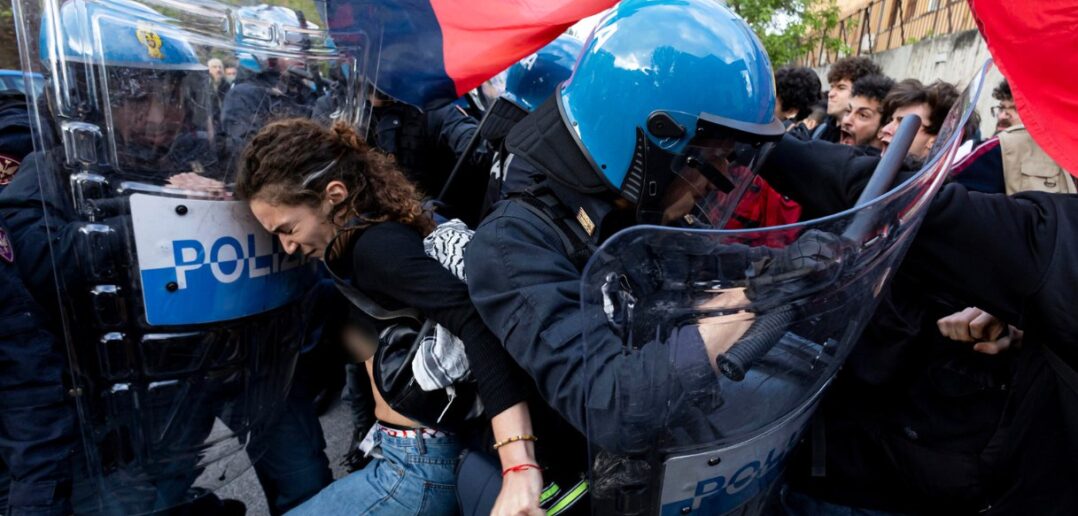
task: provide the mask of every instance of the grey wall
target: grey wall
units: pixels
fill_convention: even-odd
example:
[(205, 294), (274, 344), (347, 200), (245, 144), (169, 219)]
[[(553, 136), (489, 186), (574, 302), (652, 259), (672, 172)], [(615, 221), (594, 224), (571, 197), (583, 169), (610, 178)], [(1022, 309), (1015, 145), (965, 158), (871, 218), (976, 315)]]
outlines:
[[(965, 88), (986, 60), (991, 57), (982, 37), (976, 29), (955, 34), (937, 37), (874, 55), (868, 56), (879, 64), (885, 74), (897, 80), (915, 78), (927, 83), (940, 79), (957, 84), (960, 90)], [(991, 91), (1003, 77), (994, 66), (988, 76), (985, 88), (976, 107), (982, 118), (981, 131), (984, 136), (992, 135), (994, 124), (989, 108), (997, 103), (991, 96)], [(826, 88), (826, 77), (829, 66), (815, 68)]]

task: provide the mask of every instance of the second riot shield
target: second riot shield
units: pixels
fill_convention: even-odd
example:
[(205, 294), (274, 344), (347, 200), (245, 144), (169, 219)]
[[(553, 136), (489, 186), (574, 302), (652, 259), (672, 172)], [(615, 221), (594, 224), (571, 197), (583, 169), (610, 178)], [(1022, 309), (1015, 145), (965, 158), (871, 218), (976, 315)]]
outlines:
[(819, 401), (873, 313), (880, 294), (900, 262), (952, 162), (982, 84), (983, 70), (954, 106), (924, 167), (887, 192), (839, 214), (791, 225), (751, 230), (721, 230), (636, 226), (608, 239), (590, 260), (582, 277), (581, 300), (585, 317), (586, 373), (590, 377), (586, 429), (590, 449), (592, 508), (599, 514), (757, 514), (763, 509), (793, 447), (800, 441)]

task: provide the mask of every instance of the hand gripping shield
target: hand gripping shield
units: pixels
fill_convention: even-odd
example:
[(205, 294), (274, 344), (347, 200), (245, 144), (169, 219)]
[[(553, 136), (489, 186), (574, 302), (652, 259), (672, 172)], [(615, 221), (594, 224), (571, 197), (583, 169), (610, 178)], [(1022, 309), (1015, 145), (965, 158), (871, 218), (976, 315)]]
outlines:
[[(321, 14), (245, 2), (170, 2), (122, 0), (16, 0), (17, 27), (24, 71), (46, 76), (45, 92), (33, 101), (35, 147), (20, 188), (7, 190), (6, 199), (19, 205), (20, 239), (41, 244), (33, 278), (48, 278), (35, 286), (58, 323), (53, 329), (65, 341), (82, 439), (76, 464), (74, 504), (77, 512), (143, 513), (167, 509), (234, 479), (251, 464), (241, 451), (258, 460), (260, 436), (270, 430), (288, 391), (303, 332), (299, 300), (313, 281), (313, 265), (283, 253), (276, 240), (258, 225), (244, 203), (232, 198), (235, 164), (246, 142), (265, 124), (284, 116), (316, 116), (360, 122), (366, 96), (367, 34), (353, 34), (348, 55), (330, 45)], [(232, 66), (250, 57), (264, 68), (242, 72), (232, 87), (211, 78), (204, 63), (215, 57)]]
[(847, 211), (797, 224), (746, 231), (637, 226), (612, 236), (591, 258), (582, 277), (581, 301), (585, 319), (586, 372), (589, 380), (586, 432), (590, 449), (592, 508), (598, 514), (756, 514), (762, 511), (793, 447), (801, 440), (813, 411), (875, 309), (878, 297), (899, 264), (925, 214), (929, 201), (943, 183), (982, 85), (983, 69), (952, 109), (927, 164), (892, 188), (891, 181)]

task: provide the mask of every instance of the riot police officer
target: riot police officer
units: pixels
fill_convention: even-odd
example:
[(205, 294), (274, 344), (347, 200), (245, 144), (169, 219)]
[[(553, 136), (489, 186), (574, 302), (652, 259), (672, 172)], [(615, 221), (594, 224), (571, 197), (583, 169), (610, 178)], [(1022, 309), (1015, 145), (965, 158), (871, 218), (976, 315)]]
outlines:
[[(238, 155), (250, 137), (268, 122), (276, 119), (292, 117), (309, 117), (320, 94), (320, 81), (314, 81), (304, 62), (298, 59), (278, 56), (268, 52), (244, 50), (237, 55), (242, 74), (225, 95), (221, 109), (221, 125), (231, 152)], [(238, 14), (241, 18), (263, 23), (275, 23), (307, 29), (309, 25), (302, 13), (291, 8), (263, 4), (239, 9)], [(235, 36), (239, 44), (258, 44), (241, 31)]]
[[(519, 197), (499, 204), (479, 227), (466, 255), (468, 269), (488, 271), (469, 279), (469, 287), (480, 313), (518, 361), (538, 382), (539, 393), (576, 427), (583, 431), (588, 383), (614, 386), (614, 377), (587, 378), (572, 372), (582, 367), (582, 319), (569, 315), (580, 311), (575, 290), (584, 264), (600, 243), (619, 230), (638, 223), (664, 224), (683, 220), (719, 178), (705, 176), (691, 168), (681, 173), (675, 163), (698, 151), (703, 156), (717, 144), (727, 149), (734, 141), (706, 135), (709, 128), (718, 136), (727, 124), (743, 142), (759, 142), (782, 135), (782, 127), (773, 114), (773, 97), (755, 93), (773, 91), (770, 67), (757, 40), (726, 9), (690, 2), (692, 12), (733, 31), (734, 36), (722, 36), (719, 29), (693, 25), (694, 36), (707, 39), (716, 52), (738, 55), (739, 73), (716, 74), (713, 83), (725, 81), (723, 90), (741, 92), (714, 99), (704, 93), (684, 94), (689, 78), (676, 75), (682, 64), (689, 74), (704, 76), (715, 71), (707, 68), (718, 56), (692, 46), (678, 51), (679, 38), (662, 41), (672, 49), (667, 56), (644, 43), (638, 48), (626, 41), (639, 38), (650, 6), (627, 2), (595, 30), (618, 27), (615, 38), (593, 43), (583, 52), (572, 79), (512, 129), (505, 142), (514, 162), (527, 176), (543, 178), (527, 195), (568, 214), (549, 223)], [(668, 75), (645, 89), (627, 87), (637, 79), (612, 61), (619, 51), (652, 56)], [(686, 332), (686, 353), (706, 353), (698, 333)], [(659, 374), (648, 367), (667, 368), (666, 359), (642, 363), (641, 375)], [(570, 250), (553, 226), (570, 226), (564, 232), (577, 244)], [(671, 14), (662, 22), (677, 23), (682, 16)], [(737, 44), (750, 49), (747, 55), (738, 54)], [(657, 144), (665, 138), (678, 143), (670, 150), (669, 143)], [(640, 186), (648, 183), (656, 185), (652, 190)], [(658, 189), (659, 180), (670, 192)]]
[[(625, 451), (656, 439), (656, 429), (639, 419), (623, 419), (608, 399), (639, 394), (641, 407), (672, 404), (671, 412), (694, 411), (685, 394), (709, 389), (716, 381), (708, 363), (718, 350), (719, 338), (706, 342), (694, 326), (651, 337), (666, 345), (642, 345), (638, 356), (622, 354), (623, 334), (581, 307), (580, 286), (585, 264), (600, 245), (621, 229), (640, 223), (664, 224), (679, 221), (692, 212), (719, 177), (705, 177), (695, 169), (682, 167), (689, 156), (716, 158), (718, 167), (736, 140), (750, 145), (782, 135), (782, 125), (773, 116), (774, 100), (762, 92), (773, 92), (770, 68), (760, 45), (743, 24), (724, 8), (695, 1), (676, 11), (663, 3), (623, 2), (595, 29), (610, 32), (611, 38), (592, 38), (577, 62), (573, 77), (511, 129), (504, 143), (510, 155), (509, 174), (537, 181), (522, 192), (498, 204), (479, 227), (465, 254), (467, 269), (485, 272), (469, 276), (469, 289), (478, 310), (519, 364), (536, 380), (539, 394), (565, 419), (600, 448)], [(669, 51), (659, 50), (641, 34), (667, 34), (671, 38), (657, 38)], [(693, 90), (704, 84), (720, 84), (721, 96)], [(653, 61), (622, 66), (624, 56), (645, 56)], [(634, 71), (656, 69), (662, 73), (643, 81)], [(584, 339), (589, 330), (601, 344), (590, 351)], [(737, 63), (735, 71), (712, 67), (726, 59)], [(680, 358), (672, 362), (665, 357), (675, 347)], [(683, 379), (674, 383), (661, 380), (672, 374)], [(591, 371), (588, 364), (607, 364)], [(707, 22), (684, 23), (694, 17)]]
[[(283, 256), (244, 211), (235, 209), (224, 184), (227, 159), (209, 131), (211, 111), (188, 104), (211, 84), (192, 41), (174, 21), (132, 0), (101, 2), (66, 1), (57, 12), (32, 13), (20, 22), (40, 40), (42, 65), (49, 75), (48, 111), (58, 138), (35, 134), (43, 150), (26, 158), (15, 181), (0, 196), (0, 212), (7, 219), (24, 282), (48, 314), (52, 334), (66, 339), (84, 441), (74, 488), (76, 512), (137, 513), (167, 509), (237, 476), (241, 471), (229, 458), (246, 446), (261, 480), (274, 513), (282, 512), (312, 495), (331, 480), (320, 429), (312, 411), (290, 410), (279, 424), (269, 425), (283, 403), (300, 344), (298, 299), (311, 278), (311, 270)], [(255, 300), (242, 292), (266, 288)]]
[[(478, 310), (521, 366), (532, 375), (543, 398), (589, 439), (593, 494), (602, 510), (625, 514), (752, 511), (761, 507), (827, 385), (849, 351), (889, 272), (924, 210), (910, 210), (901, 225), (872, 211), (851, 210), (838, 217), (783, 227), (726, 232), (722, 230), (784, 126), (775, 118), (773, 76), (763, 47), (746, 24), (724, 6), (708, 2), (649, 2), (623, 1), (599, 23), (578, 60), (572, 76), (553, 97), (513, 127), (505, 142), (516, 168), (540, 181), (497, 205), (478, 229), (465, 255), (467, 268), (484, 273), (469, 275), (469, 288)], [(920, 198), (927, 189), (877, 200), (880, 207)], [(930, 184), (943, 173), (939, 168), (920, 172), (917, 180)], [(891, 240), (869, 239), (883, 231)], [(764, 238), (769, 231), (787, 238)]]

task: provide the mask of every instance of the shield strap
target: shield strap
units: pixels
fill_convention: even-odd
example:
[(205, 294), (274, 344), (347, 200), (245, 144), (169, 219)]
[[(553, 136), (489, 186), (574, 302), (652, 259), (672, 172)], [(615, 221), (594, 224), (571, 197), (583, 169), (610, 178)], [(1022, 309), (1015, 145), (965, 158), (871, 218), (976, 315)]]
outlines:
[(581, 226), (573, 212), (558, 199), (550, 189), (538, 184), (522, 192), (511, 194), (510, 200), (517, 201), (520, 206), (526, 209), (544, 221), (550, 227), (556, 231), (567, 255), (578, 271), (582, 271), (590, 258), (595, 252), (597, 248), (591, 241), (587, 231)]

